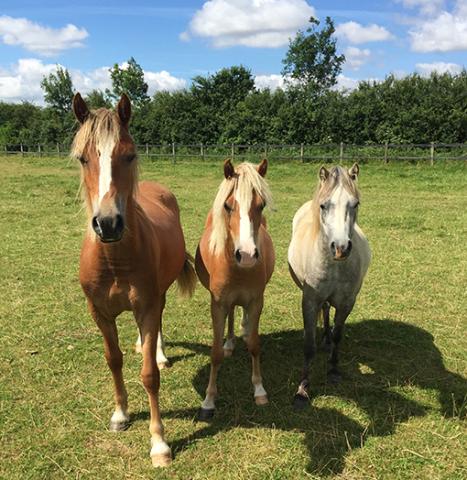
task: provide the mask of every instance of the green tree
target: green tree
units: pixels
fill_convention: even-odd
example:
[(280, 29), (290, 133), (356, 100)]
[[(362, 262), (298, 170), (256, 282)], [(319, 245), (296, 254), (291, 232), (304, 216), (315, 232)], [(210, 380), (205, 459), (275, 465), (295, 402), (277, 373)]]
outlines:
[(41, 86), (44, 92), (44, 98), (47, 105), (60, 114), (64, 114), (71, 111), (71, 104), (74, 91), (71, 77), (67, 69), (58, 66), (56, 72), (53, 72), (43, 78), (41, 82)]
[(111, 108), (112, 104), (103, 91), (98, 89), (94, 89), (89, 92), (86, 96), (85, 100), (88, 107), (92, 109), (105, 108)]
[(345, 55), (337, 55), (336, 40), (333, 35), (335, 31), (334, 24), (330, 17), (326, 17), (325, 22), (325, 26), (319, 30), (318, 27), (320, 23), (317, 19), (311, 17), (309, 21), (312, 25), (304, 32), (299, 30), (294, 39), (289, 41), (289, 47), (285, 57), (282, 62), (284, 65), (282, 72), (283, 77), (290, 77), (298, 82), (300, 86), (304, 86), (316, 93), (321, 93), (336, 84), (337, 80), (337, 76), (341, 71), (345, 59)]
[(116, 101), (121, 97), (122, 93), (126, 93), (129, 97), (133, 105), (139, 108), (148, 102), (149, 98), (148, 93), (148, 85), (144, 79), (144, 72), (142, 68), (132, 56), (128, 61), (126, 66), (122, 67), (116, 64), (109, 70), (112, 83), (112, 90), (106, 89), (106, 94), (108, 98)]

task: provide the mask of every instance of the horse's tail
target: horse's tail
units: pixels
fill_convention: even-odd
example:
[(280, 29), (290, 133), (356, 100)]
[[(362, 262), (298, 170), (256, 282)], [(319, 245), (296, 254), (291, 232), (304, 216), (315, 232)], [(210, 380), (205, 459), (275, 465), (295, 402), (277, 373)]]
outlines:
[(190, 298), (193, 294), (196, 286), (197, 280), (197, 276), (194, 267), (194, 260), (192, 256), (187, 252), (185, 252), (185, 261), (181, 272), (177, 279), (178, 291), (180, 295), (185, 298)]

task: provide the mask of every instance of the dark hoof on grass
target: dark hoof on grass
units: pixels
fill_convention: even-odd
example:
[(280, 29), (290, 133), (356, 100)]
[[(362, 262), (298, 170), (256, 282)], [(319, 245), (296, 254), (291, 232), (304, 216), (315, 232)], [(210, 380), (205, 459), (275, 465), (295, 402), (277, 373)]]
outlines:
[(124, 422), (110, 422), (109, 426), (109, 430), (113, 432), (117, 432), (124, 431), (128, 429), (130, 425), (130, 422), (128, 421)]
[(214, 415), (215, 409), (208, 409), (200, 408), (198, 412), (198, 420), (207, 422), (211, 420), (213, 420), (212, 419)]
[(310, 402), (308, 397), (297, 393), (294, 397), (293, 404), (294, 409), (297, 410), (302, 410), (308, 407), (308, 406)]
[(342, 382), (342, 375), (336, 370), (330, 370), (327, 375), (327, 381), (332, 384), (336, 385)]

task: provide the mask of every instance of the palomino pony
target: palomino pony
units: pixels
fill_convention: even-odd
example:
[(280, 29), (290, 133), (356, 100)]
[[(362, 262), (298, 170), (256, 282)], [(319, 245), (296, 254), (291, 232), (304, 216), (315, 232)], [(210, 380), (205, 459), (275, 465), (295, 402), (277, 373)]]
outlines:
[(149, 398), (150, 408), (151, 458), (154, 466), (167, 465), (171, 460), (171, 452), (165, 441), (158, 400), (160, 376), (156, 358), (157, 344), (167, 289), (177, 279), (181, 293), (192, 294), (196, 281), (196, 275), (186, 252), (177, 202), (173, 194), (163, 186), (153, 182), (137, 182), (137, 162), (136, 149), (127, 129), (131, 114), (131, 105), (127, 95), (122, 95), (115, 112), (105, 109), (90, 111), (78, 92), (73, 99), (73, 110), (81, 126), (74, 139), (72, 155), (80, 160), (88, 215), (88, 228), (81, 251), (80, 268), (80, 282), (86, 296), (90, 312), (103, 335), (105, 356), (113, 376), (116, 408), (110, 420), (110, 429), (114, 431), (125, 430), (129, 422), (127, 395), (122, 374), (123, 357), (118, 342), (116, 318), (122, 311), (133, 311), (141, 335), (143, 363), (141, 377)]
[[(230, 160), (224, 162), (224, 179), (220, 186), (212, 208), (208, 215), (204, 231), (197, 249), (195, 263), (197, 273), (202, 285), (211, 292), (211, 312), (214, 335), (211, 353), (211, 371), (205, 399), (199, 413), (199, 419), (206, 420), (213, 417), (217, 392), (216, 378), (223, 357), (231, 355), (234, 347), (234, 310), (237, 305), (243, 307), (243, 334), (252, 358), (252, 380), (256, 404), (261, 405), (268, 403), (266, 391), (263, 387), (260, 369), (260, 344), (258, 332), (259, 319), (262, 311), (264, 291), (274, 269), (275, 256), (272, 241), (266, 229), (266, 222), (262, 214), (265, 205), (272, 206), (272, 197), (264, 177), (267, 170), (267, 161), (263, 160), (257, 168), (245, 162), (234, 168)], [(223, 349), (222, 345), (225, 324), (228, 316), (228, 337)]]
[[(308, 402), (308, 389), (309, 365), (315, 354), (316, 348), (316, 326), (318, 317), (322, 310), (324, 317), (324, 344), (331, 352), (329, 361), (331, 367), (327, 377), (334, 382), (341, 380), (338, 368), (338, 345), (341, 338), (345, 320), (352, 310), (370, 262), (371, 254), (368, 242), (362, 231), (356, 223), (359, 203), (359, 193), (357, 187), (358, 165), (354, 164), (348, 171), (338, 165), (329, 170), (322, 166), (319, 173), (319, 185), (312, 200), (304, 204), (296, 213), (293, 220), (293, 231), (288, 253), (289, 266), (292, 277), (302, 292), (302, 310), (305, 334), (304, 347), (304, 365), (301, 381), (293, 402), (296, 408), (304, 408)], [(334, 327), (331, 332), (329, 321), (330, 305), (335, 308)]]

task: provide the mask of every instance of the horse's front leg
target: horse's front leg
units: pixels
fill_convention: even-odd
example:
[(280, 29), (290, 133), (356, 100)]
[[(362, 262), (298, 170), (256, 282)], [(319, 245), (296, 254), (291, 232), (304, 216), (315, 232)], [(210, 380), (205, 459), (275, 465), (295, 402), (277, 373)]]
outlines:
[(150, 454), (152, 461), (154, 467), (167, 466), (171, 461), (171, 452), (169, 447), (165, 441), (164, 432), (164, 428), (161, 419), (159, 403), (160, 374), (156, 359), (158, 333), (159, 333), (163, 304), (162, 299), (158, 298), (152, 305), (145, 308), (136, 314), (136, 318), (140, 331), (142, 339), (142, 352), (143, 362), (141, 372), (141, 379), (148, 395), (150, 407), (150, 418), (151, 450)]
[[(159, 369), (169, 368), (171, 365), (168, 359), (165, 354), (165, 343), (163, 335), (162, 322), (162, 314), (161, 316), (161, 321), (157, 339), (157, 346), (156, 359)], [(135, 351), (138, 353), (142, 353), (142, 344), (141, 333), (139, 333), (137, 340), (135, 344)], [(162, 298), (162, 313), (165, 306), (166, 299), (165, 294)]]
[(341, 340), (345, 322), (352, 310), (353, 304), (351, 306), (347, 306), (336, 308), (334, 321), (334, 325), (331, 336), (332, 341), (330, 357), (329, 359), (330, 367), (328, 374), (328, 380), (332, 383), (339, 383), (342, 378), (338, 368), (338, 347), (340, 340)]
[(222, 344), (225, 325), (225, 320), (229, 310), (225, 305), (211, 298), (211, 311), (213, 331), (213, 342), (211, 350), (211, 365), (209, 381), (206, 391), (206, 396), (199, 411), (199, 415), (198, 416), (200, 420), (208, 420), (213, 417), (215, 409), (215, 399), (217, 395), (217, 374), (224, 357), (224, 353)]
[(125, 430), (129, 425), (127, 393), (125, 386), (122, 372), (123, 360), (123, 354), (119, 347), (118, 335), (115, 318), (104, 315), (89, 301), (89, 309), (95, 321), (103, 336), (104, 346), (104, 352), (107, 363), (112, 373), (114, 383), (115, 399), (115, 410), (111, 418), (109, 427), (111, 431), (118, 431)]
[(250, 330), (249, 334), (246, 338), (247, 346), (252, 358), (252, 383), (254, 387), (254, 397), (257, 405), (264, 405), (268, 403), (267, 394), (263, 386), (260, 365), (260, 349), (259, 326), (259, 321), (263, 306), (263, 297), (251, 303), (246, 309), (248, 318), (250, 323), (249, 326)]
[(304, 362), (300, 384), (294, 398), (294, 407), (297, 409), (303, 409), (309, 404), (309, 374), (310, 364), (314, 357), (316, 352), (316, 327), (318, 315), (322, 305), (316, 298), (311, 288), (305, 284), (303, 288), (302, 303), (302, 311), (304, 326)]

